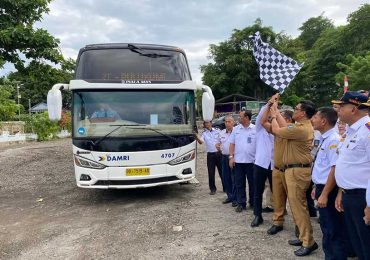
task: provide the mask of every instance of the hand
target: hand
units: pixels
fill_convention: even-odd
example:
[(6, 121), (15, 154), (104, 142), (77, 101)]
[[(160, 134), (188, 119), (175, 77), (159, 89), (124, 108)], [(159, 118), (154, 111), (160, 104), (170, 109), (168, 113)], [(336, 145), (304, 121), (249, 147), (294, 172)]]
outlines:
[(370, 207), (368, 206), (366, 207), (365, 207), (364, 211), (364, 215), (365, 215), (363, 219), (364, 219), (365, 225), (368, 225), (369, 227), (370, 223)]
[(342, 212), (344, 212), (342, 202), (342, 192), (343, 191), (339, 190), (335, 201), (335, 209), (336, 207), (337, 211)]
[(273, 95), (268, 102), (268, 103), (270, 106), (277, 101), (279, 97), (279, 93), (277, 93)]
[(311, 193), (311, 197), (314, 201), (315, 199), (315, 195), (316, 189), (314, 186)]
[(232, 159), (229, 159), (229, 166), (230, 168), (234, 168), (235, 164), (235, 162), (234, 158), (230, 158)]
[(277, 111), (272, 107), (274, 107), (273, 105), (270, 109), (270, 116), (272, 117), (276, 117), (277, 115)]
[(215, 146), (218, 151), (221, 151), (221, 144), (219, 143), (218, 142)]
[(276, 103), (273, 103), (272, 108), (277, 112), (279, 112), (278, 107), (278, 102), (274, 102)]
[(317, 201), (317, 205), (319, 208), (323, 208), (327, 207), (328, 197), (325, 195), (321, 194), (318, 199)]

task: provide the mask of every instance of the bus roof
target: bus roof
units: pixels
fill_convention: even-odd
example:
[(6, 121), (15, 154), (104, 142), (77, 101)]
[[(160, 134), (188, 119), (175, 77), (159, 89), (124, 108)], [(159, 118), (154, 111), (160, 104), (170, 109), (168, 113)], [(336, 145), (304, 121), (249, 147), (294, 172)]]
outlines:
[(143, 49), (164, 50), (177, 51), (183, 53), (185, 56), (185, 53), (183, 49), (174, 46), (162, 45), (152, 44), (132, 43), (104, 43), (100, 44), (90, 44), (80, 49), (80, 53), (87, 50), (96, 49), (112, 49), (129, 48), (128, 45), (131, 44), (138, 47)]

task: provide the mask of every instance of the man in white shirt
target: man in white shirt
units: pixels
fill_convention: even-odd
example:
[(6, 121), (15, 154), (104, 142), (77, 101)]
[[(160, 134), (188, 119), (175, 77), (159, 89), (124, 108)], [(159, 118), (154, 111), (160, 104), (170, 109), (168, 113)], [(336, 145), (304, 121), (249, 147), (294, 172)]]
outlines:
[(341, 138), (334, 127), (337, 121), (337, 112), (332, 108), (329, 107), (319, 108), (311, 120), (312, 124), (315, 130), (319, 131), (322, 135), (317, 140), (319, 141), (313, 163), (312, 174), (312, 179), (314, 186), (312, 193), (312, 198), (318, 200), (317, 204), (319, 212), (320, 224), (323, 235), (322, 240), (323, 249), (325, 254), (325, 259), (347, 259), (347, 250), (349, 243), (346, 232), (343, 214), (339, 212), (335, 209), (335, 200), (338, 190), (335, 181), (334, 174), (337, 157), (337, 147)]
[(221, 152), (222, 156), (222, 171), (223, 183), (227, 197), (223, 202), (223, 204), (232, 203), (235, 208), (237, 205), (236, 199), (235, 180), (235, 174), (233, 170), (229, 165), (229, 150), (230, 142), (229, 138), (232, 132), (234, 124), (234, 118), (230, 115), (225, 116), (225, 129), (220, 132), (219, 139), (219, 143), (220, 144), (216, 145)]
[(204, 130), (201, 136), (195, 135), (195, 137), (199, 144), (205, 143), (205, 146), (207, 154), (207, 164), (209, 184), (210, 191), (210, 195), (216, 194), (217, 188), (215, 184), (215, 171), (217, 166), (218, 173), (222, 181), (221, 158), (221, 153), (217, 150), (216, 145), (219, 141), (219, 137), (220, 131), (212, 127), (212, 123), (209, 121), (204, 121), (203, 126), (204, 126)]
[(337, 211), (344, 211), (345, 220), (348, 230), (351, 242), (359, 259), (370, 259), (370, 228), (363, 222), (364, 214), (364, 210), (367, 206), (366, 197), (366, 193), (367, 185), (370, 179), (370, 118), (368, 115), (370, 104), (365, 96), (360, 93), (354, 92), (346, 92), (339, 102), (340, 106), (339, 115), (340, 120), (348, 124), (345, 140), (339, 144), (338, 151), (339, 155), (336, 163), (335, 178), (337, 185), (341, 188), (337, 195), (336, 204)]
[(235, 174), (236, 196), (238, 205), (235, 211), (240, 212), (246, 209), (246, 179), (248, 179), (249, 201), (250, 207), (253, 207), (254, 190), (253, 179), (253, 168), (255, 157), (255, 126), (250, 121), (252, 116), (251, 111), (242, 111), (239, 113), (240, 117), (240, 124), (234, 127), (233, 131), (230, 137), (229, 158), (229, 164), (231, 168), (235, 168)]
[[(269, 179), (270, 189), (272, 189), (272, 178), (273, 158), (274, 136), (266, 131), (266, 129), (262, 126), (261, 121), (264, 114), (268, 114), (270, 109), (270, 102), (262, 107), (256, 119), (255, 129), (256, 131), (256, 150), (254, 168), (254, 206), (253, 211), (255, 217), (251, 223), (251, 227), (256, 227), (263, 223), (262, 212), (262, 206), (263, 194), (265, 186), (266, 179)], [(273, 99), (278, 97), (278, 94), (273, 96)]]

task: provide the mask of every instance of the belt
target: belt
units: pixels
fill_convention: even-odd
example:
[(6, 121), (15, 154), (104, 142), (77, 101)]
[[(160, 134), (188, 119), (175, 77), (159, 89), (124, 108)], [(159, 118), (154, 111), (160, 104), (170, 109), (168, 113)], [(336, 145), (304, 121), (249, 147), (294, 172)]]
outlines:
[(284, 172), (286, 170), (283, 168), (279, 168), (275, 166), (274, 167), (275, 169), (279, 171)]
[(285, 165), (285, 169), (292, 168), (310, 168), (311, 166), (310, 162), (309, 164), (289, 164)]
[(366, 193), (366, 189), (363, 189), (360, 188), (356, 189), (342, 189), (343, 193), (350, 195), (350, 194), (354, 194), (365, 195)]
[(207, 152), (207, 154), (216, 154), (220, 152), (218, 152)]

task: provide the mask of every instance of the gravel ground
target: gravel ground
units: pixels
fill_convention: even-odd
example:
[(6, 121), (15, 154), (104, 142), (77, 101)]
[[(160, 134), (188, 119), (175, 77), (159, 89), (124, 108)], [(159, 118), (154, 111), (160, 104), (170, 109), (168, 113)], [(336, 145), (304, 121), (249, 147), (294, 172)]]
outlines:
[[(208, 195), (208, 190), (205, 154), (202, 147), (199, 148), (197, 178), (200, 184), (175, 185), (144, 189), (124, 190), (94, 190), (78, 188), (75, 183), (70, 139), (39, 143), (28, 143), (20, 145), (0, 146), (0, 259), (190, 259), (295, 259), (293, 252), (296, 248), (288, 245), (287, 240), (293, 238), (294, 231), (291, 216), (287, 216), (284, 231), (274, 236), (268, 236), (265, 231), (270, 227), (272, 214), (264, 214), (265, 223), (256, 228), (248, 226), (253, 218), (251, 209), (237, 214), (229, 204), (225, 205), (221, 203), (225, 196), (220, 190), (213, 196)], [(315, 237), (321, 248), (304, 259), (324, 259), (321, 247), (321, 233), (316, 219), (312, 219)], [(183, 227), (181, 231), (174, 231), (179, 226)], [(221, 185), (217, 179), (219, 190)]]

